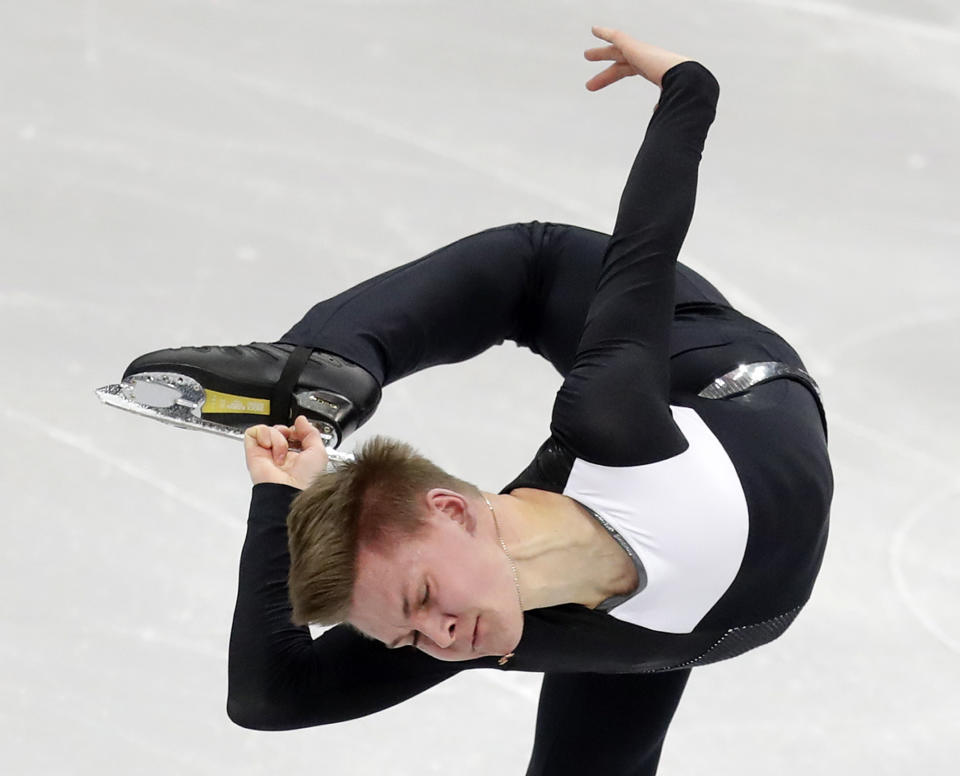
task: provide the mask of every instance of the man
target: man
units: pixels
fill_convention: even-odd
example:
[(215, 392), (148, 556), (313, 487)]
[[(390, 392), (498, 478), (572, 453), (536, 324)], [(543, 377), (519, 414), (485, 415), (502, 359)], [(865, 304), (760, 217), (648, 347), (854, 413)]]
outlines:
[[(228, 348), (183, 348), (149, 354), (131, 363), (123, 379), (172, 386), (194, 381), (206, 392), (206, 419), (244, 429), (248, 468), (255, 483), (230, 647), (230, 716), (241, 725), (266, 729), (294, 728), (353, 718), (395, 704), (468, 667), (545, 671), (529, 773), (652, 773), (691, 668), (735, 656), (781, 635), (808, 598), (823, 555), (832, 485), (823, 415), (816, 386), (793, 349), (774, 332), (738, 313), (709, 282), (676, 261), (693, 212), (699, 159), (717, 103), (718, 83), (702, 65), (612, 30), (593, 28), (610, 45), (585, 52), (588, 59), (614, 62), (587, 85), (595, 90), (637, 73), (663, 89), (625, 187), (613, 236), (559, 224), (514, 224), (475, 234), (315, 305), (279, 342)], [(376, 439), (328, 474), (324, 440), (337, 443), (371, 416), (383, 387), (427, 366), (466, 359), (508, 338), (548, 359), (565, 378), (555, 402), (549, 437), (524, 472), (495, 495), (429, 465), (405, 445)], [(345, 621), (313, 641), (305, 623)]]

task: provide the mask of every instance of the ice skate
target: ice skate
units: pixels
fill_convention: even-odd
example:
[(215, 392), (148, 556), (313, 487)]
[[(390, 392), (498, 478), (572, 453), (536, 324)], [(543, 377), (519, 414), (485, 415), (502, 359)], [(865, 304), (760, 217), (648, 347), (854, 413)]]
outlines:
[(376, 380), (364, 369), (333, 354), (288, 344), (252, 343), (248, 345), (185, 347), (151, 352), (134, 360), (126, 369), (120, 383), (99, 388), (96, 393), (106, 404), (183, 428), (199, 430), (240, 439), (247, 427), (263, 423), (289, 425), (297, 415), (304, 414), (320, 431), (328, 448), (333, 448), (370, 418), (379, 403), (381, 392)]

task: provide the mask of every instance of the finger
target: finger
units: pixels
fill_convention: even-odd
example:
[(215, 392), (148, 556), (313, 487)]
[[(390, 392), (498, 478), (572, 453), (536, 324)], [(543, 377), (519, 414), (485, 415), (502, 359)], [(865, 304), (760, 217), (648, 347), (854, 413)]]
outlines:
[(611, 60), (621, 62), (625, 61), (621, 51), (615, 46), (607, 46), (588, 49), (584, 51), (584, 56), (586, 60), (593, 61)]
[(286, 439), (280, 431), (274, 427), (269, 432), (271, 439), (274, 460), (277, 466), (281, 466), (284, 462), (288, 451), (288, 444)]
[(292, 427), (278, 424), (271, 427), (281, 434), (286, 441), (286, 451), (297, 449), (297, 445), (295, 433)]
[(608, 42), (613, 43), (618, 31), (615, 29), (595, 25), (592, 28), (593, 35)]
[(605, 87), (625, 77), (634, 74), (632, 67), (624, 63), (616, 63), (611, 65), (603, 71), (592, 78), (586, 84), (586, 88), (591, 91), (596, 91)]
[(256, 438), (258, 443), (261, 447), (269, 449), (272, 445), (269, 426), (264, 425), (260, 425), (256, 427)]
[(244, 435), (244, 445), (245, 449), (248, 453), (259, 446), (257, 439), (257, 434), (256, 427), (254, 426), (246, 429)]
[(245, 445), (256, 445), (260, 447), (270, 447), (269, 434), (269, 428), (264, 425), (251, 426), (244, 433)]

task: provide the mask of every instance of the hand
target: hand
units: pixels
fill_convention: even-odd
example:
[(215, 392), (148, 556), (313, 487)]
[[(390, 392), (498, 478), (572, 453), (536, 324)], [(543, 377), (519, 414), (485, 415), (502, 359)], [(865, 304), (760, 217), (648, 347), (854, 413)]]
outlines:
[[(246, 464), (254, 484), (269, 483), (286, 484), (302, 490), (309, 486), (313, 478), (327, 469), (328, 457), (320, 431), (302, 415), (296, 418), (293, 427), (259, 425), (247, 429), (244, 436)], [(300, 451), (290, 449), (290, 442), (300, 442)]]
[(587, 60), (594, 61), (612, 60), (613, 63), (586, 83), (586, 88), (591, 91), (597, 91), (625, 77), (639, 74), (658, 86), (662, 86), (662, 78), (666, 71), (681, 62), (690, 61), (689, 58), (634, 39), (625, 33), (611, 28), (595, 26), (591, 29), (595, 36), (610, 43), (612, 45), (585, 50), (584, 55)]

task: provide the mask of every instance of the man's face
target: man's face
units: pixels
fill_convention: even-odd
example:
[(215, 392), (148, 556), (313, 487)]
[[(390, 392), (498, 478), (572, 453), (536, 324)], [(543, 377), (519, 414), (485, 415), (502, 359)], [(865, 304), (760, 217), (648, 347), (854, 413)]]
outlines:
[(427, 494), (428, 525), (422, 533), (385, 548), (361, 547), (357, 557), (358, 571), (348, 620), (361, 631), (393, 647), (414, 645), (431, 656), (448, 661), (466, 660), (511, 652), (521, 640), (523, 621), (511, 566), (487, 521), (479, 520), (478, 509), (470, 505), (464, 497), (452, 491), (437, 488)]

